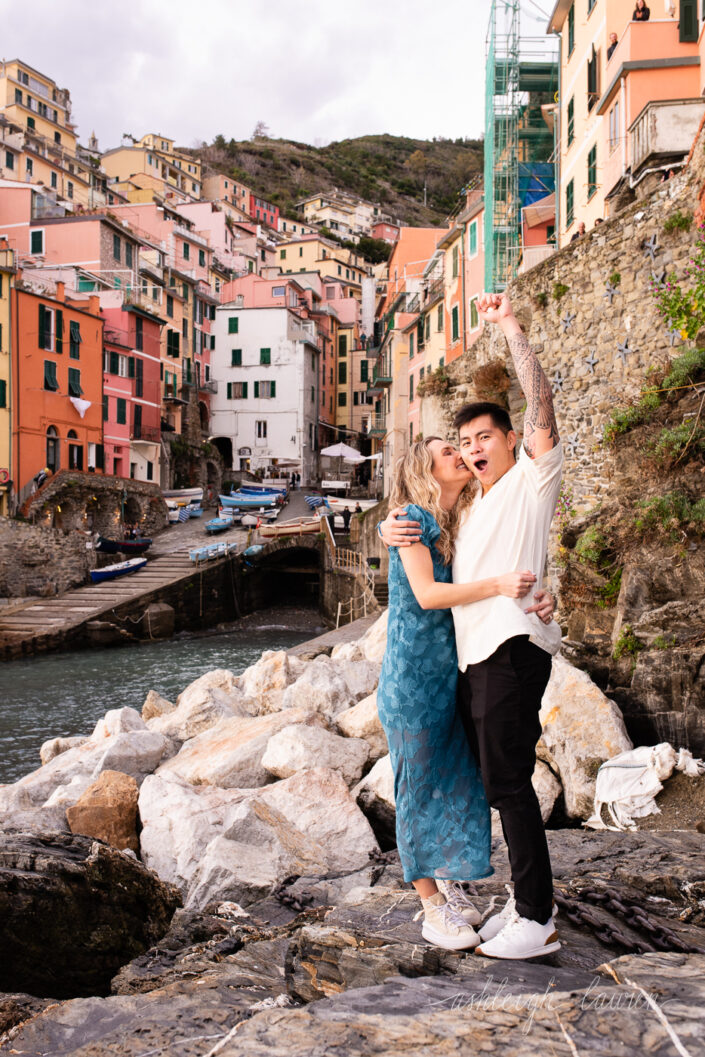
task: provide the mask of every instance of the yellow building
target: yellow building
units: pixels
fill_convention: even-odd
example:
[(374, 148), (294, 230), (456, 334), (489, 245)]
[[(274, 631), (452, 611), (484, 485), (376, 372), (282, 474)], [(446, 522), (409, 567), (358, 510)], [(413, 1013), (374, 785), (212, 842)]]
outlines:
[(0, 515), (9, 516), (9, 506), (11, 467), (11, 358), (10, 354), (11, 334), (10, 294), (15, 270), (14, 265), (14, 254), (5, 239), (0, 238)]
[(280, 246), (277, 253), (277, 262), (283, 273), (295, 273), (301, 271), (317, 271), (321, 276), (343, 280), (359, 287), (363, 278), (371, 273), (370, 266), (362, 257), (330, 240), (316, 235), (310, 235), (288, 241)]
[(125, 145), (106, 151), (102, 156), (102, 165), (109, 178), (116, 183), (118, 189), (124, 190), (131, 202), (140, 200), (138, 190), (156, 191), (188, 200), (199, 200), (201, 196), (201, 160), (175, 147), (173, 140), (159, 134), (147, 134), (129, 146)]
[(391, 222), (391, 217), (383, 213), (379, 204), (370, 203), (346, 192), (335, 189), (332, 191), (315, 194), (297, 203), (297, 208), (308, 222), (326, 226), (331, 231), (342, 238), (356, 240), (363, 236), (371, 236), (373, 224), (387, 221)]
[(244, 216), (249, 217), (250, 213), (250, 201), (251, 191), (249, 187), (221, 173), (210, 173), (202, 178), (202, 198), (211, 201), (221, 203), (225, 202), (237, 208)]
[(70, 94), (66, 89), (60, 89), (54, 81), (18, 59), (0, 61), (0, 177), (43, 185), (56, 193), (69, 210), (78, 205), (90, 207), (104, 205), (105, 178), (98, 165), (94, 154), (79, 147), (77, 140), (76, 127), (72, 122)]

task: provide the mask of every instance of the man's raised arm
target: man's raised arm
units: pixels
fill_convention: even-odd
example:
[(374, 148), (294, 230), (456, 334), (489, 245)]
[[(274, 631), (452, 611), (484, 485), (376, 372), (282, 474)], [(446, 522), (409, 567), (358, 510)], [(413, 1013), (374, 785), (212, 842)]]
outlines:
[(557, 445), (560, 440), (555, 416), (551, 386), (537, 358), (513, 313), (511, 304), (506, 294), (485, 294), (478, 300), (478, 311), (481, 318), (498, 324), (506, 337), (517, 375), (526, 399), (526, 409), (524, 417), (524, 447), (529, 457), (534, 458), (546, 453)]

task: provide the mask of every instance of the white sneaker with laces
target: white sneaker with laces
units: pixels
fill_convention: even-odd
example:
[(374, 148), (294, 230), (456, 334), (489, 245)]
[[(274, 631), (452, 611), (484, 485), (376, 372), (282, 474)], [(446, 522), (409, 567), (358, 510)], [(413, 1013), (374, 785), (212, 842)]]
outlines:
[(548, 954), (560, 949), (560, 944), (552, 915), (545, 924), (522, 917), (514, 910), (500, 932), (491, 940), (482, 942), (476, 949), (476, 953), (487, 957), (511, 960), (524, 960)]
[(473, 948), (479, 941), (479, 937), (475, 931), (452, 905), (446, 901), (442, 893), (438, 891), (434, 896), (422, 900), (423, 908), (415, 915), (414, 920), (424, 915), (422, 935), (428, 942), (445, 949), (458, 950)]
[[(502, 910), (488, 918), (478, 931), (482, 942), (486, 942), (494, 938), (504, 927), (507, 923), (509, 919), (515, 911), (515, 900), (511, 885), (505, 885), (508, 895), (508, 900)], [(554, 901), (552, 908), (552, 916), (555, 920), (558, 910)]]
[(469, 898), (461, 882), (453, 880), (444, 880), (436, 878), (436, 884), (438, 889), (444, 896), (446, 900), (463, 918), (468, 925), (475, 926), (481, 921), (481, 914)]

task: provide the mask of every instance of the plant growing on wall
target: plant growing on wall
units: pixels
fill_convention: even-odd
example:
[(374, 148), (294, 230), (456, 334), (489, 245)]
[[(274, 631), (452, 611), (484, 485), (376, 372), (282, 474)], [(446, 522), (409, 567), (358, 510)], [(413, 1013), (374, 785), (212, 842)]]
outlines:
[(691, 227), (693, 220), (692, 215), (683, 213), (677, 210), (667, 218), (663, 225), (663, 230), (668, 233), (675, 231), (686, 231)]
[(538, 291), (534, 296), (533, 300), (537, 307), (541, 308), (545, 308), (547, 304), (548, 298), (546, 291)]
[(500, 359), (494, 359), (480, 366), (473, 372), (471, 380), (478, 397), (482, 400), (490, 401), (507, 406), (507, 394), (510, 388), (511, 381), (504, 362)]
[(621, 274), (616, 270), (611, 273), (609, 277), (609, 282), (613, 287), (617, 287), (621, 282)]
[(556, 282), (553, 286), (552, 295), (553, 299), (557, 302), (561, 300), (564, 295), (569, 291), (570, 287), (560, 282)]
[(417, 386), (417, 395), (422, 397), (433, 395), (444, 395), (450, 390), (451, 386), (450, 379), (443, 365), (439, 367), (427, 375)]
[(694, 340), (705, 324), (705, 224), (701, 224), (697, 241), (684, 273), (683, 281), (679, 280), (675, 272), (671, 272), (662, 284), (654, 277), (651, 281), (651, 289), (656, 301), (657, 309), (669, 329), (678, 331), (683, 340)]

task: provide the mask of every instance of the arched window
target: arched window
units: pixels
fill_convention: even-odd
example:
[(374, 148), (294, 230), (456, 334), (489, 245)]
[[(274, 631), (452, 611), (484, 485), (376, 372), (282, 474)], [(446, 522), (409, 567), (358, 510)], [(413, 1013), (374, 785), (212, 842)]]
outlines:
[(53, 474), (60, 468), (60, 457), (58, 432), (55, 426), (48, 426), (46, 433), (46, 464)]
[(71, 429), (67, 433), (68, 445), (69, 468), (76, 470), (83, 470), (83, 445), (78, 442), (78, 435), (75, 430)]

